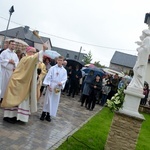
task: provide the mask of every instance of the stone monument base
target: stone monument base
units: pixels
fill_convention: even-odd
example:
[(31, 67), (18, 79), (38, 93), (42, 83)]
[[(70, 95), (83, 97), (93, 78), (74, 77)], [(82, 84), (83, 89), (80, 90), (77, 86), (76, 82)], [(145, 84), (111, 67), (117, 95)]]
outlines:
[(106, 142), (105, 149), (106, 150), (134, 150), (136, 147), (137, 140), (138, 138), (139, 132), (141, 128), (142, 123), (144, 119), (137, 117), (130, 116), (123, 113), (117, 112), (116, 111), (112, 122), (112, 123), (110, 131)]
[(129, 116), (138, 117), (142, 119), (144, 119), (143, 115), (139, 114), (139, 107), (141, 99), (142, 98), (144, 97), (143, 93), (143, 89), (138, 89), (133, 87), (129, 87), (128, 85), (127, 90), (124, 90), (125, 96), (124, 102), (123, 104), (123, 108), (119, 110), (122, 113), (129, 115)]

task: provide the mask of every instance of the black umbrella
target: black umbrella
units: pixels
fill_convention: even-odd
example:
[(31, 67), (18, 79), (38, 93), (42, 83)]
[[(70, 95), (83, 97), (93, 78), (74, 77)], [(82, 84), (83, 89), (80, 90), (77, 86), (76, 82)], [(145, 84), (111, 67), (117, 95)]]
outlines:
[(95, 67), (93, 68), (86, 68), (81, 71), (84, 71), (87, 75), (90, 71), (94, 71), (94, 75), (95, 75), (99, 74), (101, 77), (105, 76), (105, 72), (100, 68)]
[(67, 63), (67, 67), (71, 66), (75, 69), (76, 66), (78, 65), (80, 69), (84, 66), (84, 63), (82, 62), (77, 61), (79, 60), (70, 59), (66, 59)]

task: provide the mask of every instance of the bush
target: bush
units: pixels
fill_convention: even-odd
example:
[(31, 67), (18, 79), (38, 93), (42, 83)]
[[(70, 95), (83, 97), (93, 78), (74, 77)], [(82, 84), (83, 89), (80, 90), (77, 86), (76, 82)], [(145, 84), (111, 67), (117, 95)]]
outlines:
[(117, 93), (111, 98), (111, 100), (108, 99), (106, 105), (107, 103), (107, 105), (110, 109), (112, 111), (117, 111), (121, 108), (122, 108), (124, 100), (125, 94), (124, 93), (124, 89), (126, 88), (123, 87), (119, 89), (118, 89)]

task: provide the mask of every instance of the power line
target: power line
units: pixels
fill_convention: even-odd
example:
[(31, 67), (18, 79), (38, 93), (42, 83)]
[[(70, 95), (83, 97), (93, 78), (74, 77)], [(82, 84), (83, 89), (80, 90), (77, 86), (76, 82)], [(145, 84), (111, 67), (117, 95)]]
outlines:
[[(45, 34), (46, 35), (47, 35), (57, 38), (68, 41), (72, 42), (77, 43), (83, 44), (96, 47), (108, 49), (118, 50), (129, 51), (136, 51), (134, 50), (129, 49), (117, 48), (110, 47), (99, 45), (98, 45), (90, 43), (83, 42), (70, 39), (66, 38), (51, 34), (41, 31), (38, 32)], [(11, 22), (18, 25), (24, 26), (26, 26), (19, 23), (12, 21)], [(8, 21), (9, 20), (1, 16), (0, 17), (1, 18)], [(34, 29), (30, 27), (33, 31)]]
[(65, 38), (58, 36), (50, 34), (40, 31), (41, 33), (45, 34), (58, 38), (69, 41), (73, 42), (87, 45), (97, 47), (108, 49), (120, 50), (129, 51), (136, 51), (134, 50), (124, 49), (120, 48), (116, 48), (103, 46), (94, 44), (83, 42), (78, 41)]
[[(18, 25), (25, 26), (23, 25), (13, 21), (9, 21), (11, 22)], [(5, 20), (8, 21), (8, 19), (1, 16), (0, 17), (0, 18)]]

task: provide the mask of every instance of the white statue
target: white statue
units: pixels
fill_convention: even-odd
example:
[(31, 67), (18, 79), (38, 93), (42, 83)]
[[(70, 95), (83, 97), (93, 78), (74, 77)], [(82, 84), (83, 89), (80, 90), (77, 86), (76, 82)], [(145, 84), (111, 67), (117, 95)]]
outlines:
[(131, 81), (129, 85), (129, 87), (139, 88), (143, 89), (145, 76), (146, 70), (147, 65), (150, 52), (150, 30), (147, 29), (142, 31), (142, 35), (140, 37), (141, 41), (140, 42), (136, 42), (136, 43), (141, 46), (137, 48), (138, 54), (137, 60), (135, 65), (133, 69), (134, 73), (133, 79)]

